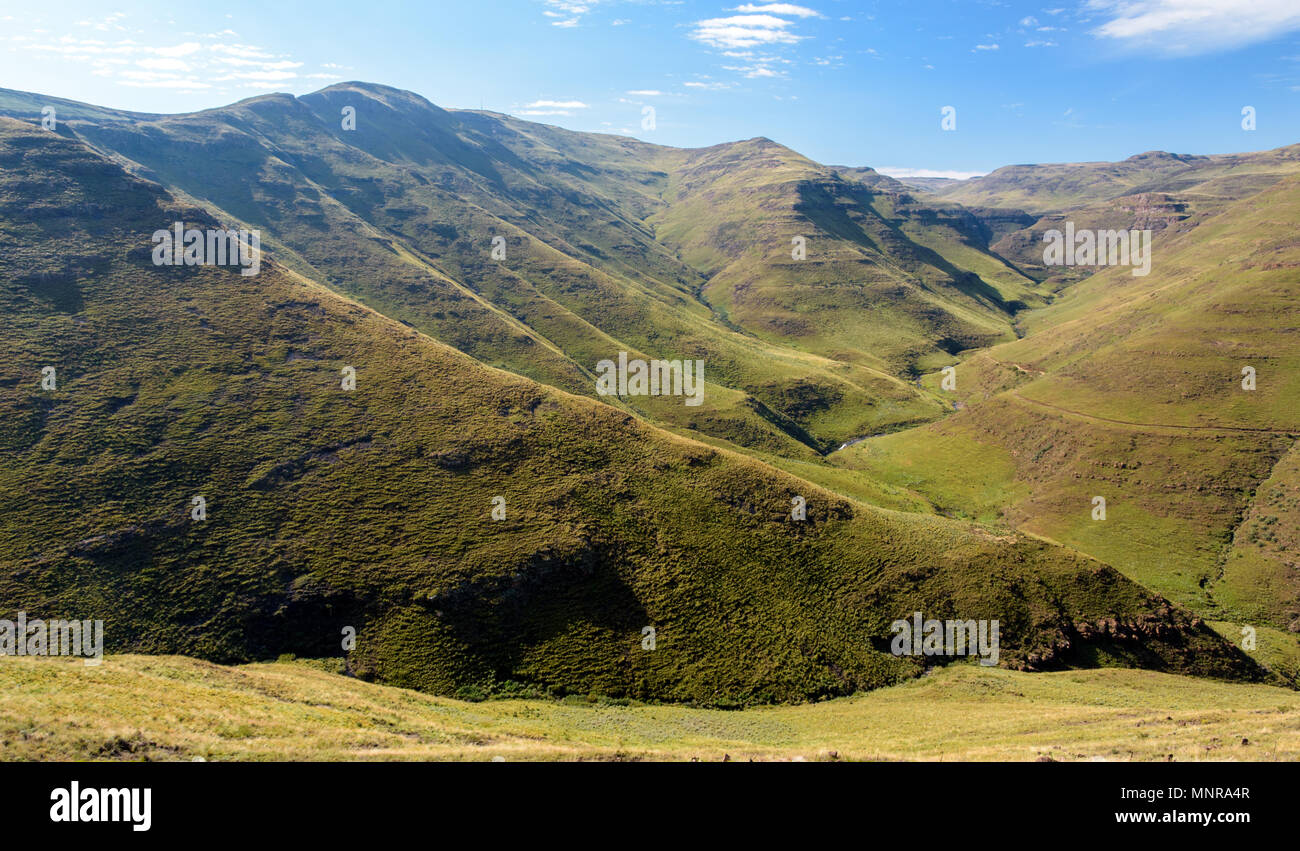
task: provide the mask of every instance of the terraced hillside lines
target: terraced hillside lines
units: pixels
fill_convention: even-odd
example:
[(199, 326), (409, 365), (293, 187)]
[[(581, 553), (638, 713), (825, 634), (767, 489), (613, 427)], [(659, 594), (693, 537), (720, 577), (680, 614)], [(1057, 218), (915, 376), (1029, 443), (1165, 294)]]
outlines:
[(1196, 425), (1184, 425), (1136, 422), (1095, 416), (1081, 411), (1073, 410), (1024, 396), (1017, 391), (1010, 391), (1010, 395), (1022, 402), (1050, 409), (1068, 415), (1098, 422), (1139, 427), (1145, 429), (1184, 431), (1238, 432), (1283, 435), (1296, 438), (1300, 428), (1280, 429), (1231, 426)]
[[(215, 660), (336, 655), (343, 626), (359, 631), (348, 669), (355, 675), (440, 693), (491, 693), (521, 682), (540, 689), (716, 704), (796, 701), (878, 687), (919, 674), (917, 660), (886, 653), (890, 622), (914, 610), (1002, 621), (1002, 663), (1027, 668), (1101, 661), (1245, 680), (1270, 676), (1212, 631), (1107, 567), (1057, 547), (939, 518), (872, 509), (752, 459), (663, 432), (617, 409), (491, 368), (264, 258), (260, 274), (246, 278), (230, 267), (153, 265), (150, 236), (162, 221), (214, 228), (216, 219), (129, 175), (82, 144), (15, 121), (0, 120), (0, 278), (5, 321), (0, 356), (0, 610), (105, 619), (109, 651), (184, 652)], [(807, 497), (807, 521), (789, 520), (791, 494)], [(55, 391), (38, 384), (45, 364), (59, 368)], [(642, 628), (658, 629), (657, 649), (641, 650)], [(195, 494), (207, 499), (206, 520), (188, 513)], [(343, 366), (356, 369), (356, 390), (339, 386)], [(490, 515), (496, 496), (506, 499), (506, 519)]]
[[(835, 453), (834, 463), (861, 470), (889, 485), (913, 491), (938, 512), (1019, 529), (1071, 546), (1116, 566), (1131, 578), (1206, 616), (1243, 614), (1263, 607), (1277, 613), (1281, 603), (1219, 599), (1215, 591), (1224, 551), (1261, 484), (1295, 443), (1295, 429), (1285, 432), (1123, 423), (1037, 404), (1014, 390), (976, 402), (941, 423), (868, 440)], [(1106, 521), (1093, 520), (1093, 497), (1106, 498)], [(1264, 622), (1283, 627), (1291, 620), (1276, 616)], [(1294, 598), (1296, 592), (1275, 587), (1286, 601)]]

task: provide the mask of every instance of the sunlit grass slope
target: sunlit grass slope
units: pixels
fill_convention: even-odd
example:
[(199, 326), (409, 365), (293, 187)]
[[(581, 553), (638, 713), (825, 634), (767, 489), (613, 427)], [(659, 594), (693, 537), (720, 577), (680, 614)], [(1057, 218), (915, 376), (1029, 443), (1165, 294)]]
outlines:
[(863, 695), (811, 704), (730, 711), (612, 703), (575, 696), (562, 700), (514, 699), (470, 703), (342, 678), (323, 663), (289, 662), (223, 667), (179, 657), (117, 656), (95, 669), (74, 660), (18, 658), (0, 659), (0, 759), (89, 760), (702, 760), (1016, 760), (1097, 761), (1300, 760), (1300, 693), (1268, 686), (1227, 684), (1151, 672), (1115, 669), (1031, 674), (961, 665), (940, 669), (920, 680)]
[[(623, 406), (665, 426), (683, 427), (765, 452), (806, 459), (849, 438), (935, 418), (943, 408), (887, 371), (744, 333), (698, 297), (706, 277), (659, 240), (647, 217), (665, 207), (667, 149), (625, 138), (570, 132), (487, 113), (444, 111), (417, 95), (382, 86), (349, 82), (307, 96), (271, 95), (196, 114), (110, 122), (69, 120), (64, 129), (124, 159), (131, 168), (213, 211), (263, 229), (271, 251), (290, 268), (488, 363), (574, 393), (594, 395), (594, 365), (625, 350), (632, 357), (704, 360), (714, 404), (707, 413), (656, 397), (626, 398)], [(32, 112), (31, 96), (0, 93), (0, 109), (22, 116)], [(356, 129), (344, 130), (338, 117), (344, 108), (356, 110)]]
[[(1159, 246), (1149, 276), (1136, 278), (1126, 268), (1107, 269), (1070, 288), (1054, 305), (1025, 317), (1026, 338), (969, 356), (956, 370), (958, 390), (950, 395), (966, 408), (940, 423), (859, 444), (836, 455), (836, 461), (922, 495), (940, 511), (1022, 529), (1068, 544), (1115, 565), (1132, 578), (1213, 618), (1295, 631), (1300, 624), (1300, 574), (1294, 530), (1298, 488), (1295, 448), (1300, 429), (1300, 278), (1295, 234), (1300, 222), (1300, 178), (1289, 177), (1239, 202)], [(1106, 520), (1093, 520), (1093, 498), (1106, 498)], [(1254, 369), (1254, 390), (1243, 386), (1245, 368)]]

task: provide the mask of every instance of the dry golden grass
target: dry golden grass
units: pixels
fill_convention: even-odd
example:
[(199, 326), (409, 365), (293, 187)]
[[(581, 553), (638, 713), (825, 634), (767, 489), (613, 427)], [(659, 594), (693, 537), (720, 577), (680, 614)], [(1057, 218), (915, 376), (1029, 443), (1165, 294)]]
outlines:
[(1057, 760), (1288, 760), (1300, 758), (1300, 694), (1275, 687), (1231, 684), (1129, 669), (1107, 669), (1031, 674), (967, 665), (949, 667), (907, 684), (823, 703), (730, 711), (644, 705), (622, 706), (584, 701), (501, 700), (471, 703), (367, 683), (328, 672), (332, 663), (284, 662), (225, 667), (183, 657), (109, 656), (100, 667), (86, 667), (79, 659), (0, 658), (0, 757), (9, 760), (161, 759), (254, 760), (692, 760), (829, 760), (1033, 760), (1045, 755)]

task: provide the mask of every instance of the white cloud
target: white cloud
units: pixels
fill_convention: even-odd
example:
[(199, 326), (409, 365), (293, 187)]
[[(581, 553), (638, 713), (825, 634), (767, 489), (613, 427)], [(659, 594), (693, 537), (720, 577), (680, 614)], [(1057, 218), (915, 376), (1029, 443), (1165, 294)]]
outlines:
[(751, 66), (722, 66), (727, 70), (742, 73), (744, 77), (752, 79), (759, 78), (777, 78), (787, 76), (784, 72), (777, 71), (764, 65), (755, 65)]
[(1000, 44), (994, 43), (992, 44), (977, 44), (974, 49), (980, 51), (996, 51), (1000, 49)]
[[(114, 81), (123, 86), (169, 89), (180, 92), (206, 90), (220, 91), (231, 88), (262, 88), (298, 78), (294, 70), (303, 64), (253, 45), (221, 43), (219, 39), (227, 37), (227, 33), (212, 33), (194, 41), (148, 45), (126, 38), (110, 41), (63, 35), (57, 38), (44, 34), (38, 39), (25, 37), (22, 49), (59, 57), (59, 61), (87, 63), (90, 75)], [(112, 29), (125, 29), (112, 22), (124, 17), (116, 14), (107, 21)], [(106, 28), (94, 22), (85, 22), (85, 26), (100, 30)]]
[(266, 70), (280, 70), (301, 67), (303, 63), (286, 60), (272, 61), (223, 56), (218, 58), (214, 61), (222, 65), (242, 67), (257, 67)]
[(218, 82), (234, 81), (238, 80), (263, 82), (268, 83), (284, 82), (298, 77), (297, 73), (286, 71), (239, 71), (212, 78)]
[(84, 20), (76, 23), (77, 26), (90, 27), (102, 31), (106, 31), (110, 29), (121, 30), (127, 29), (117, 22), (126, 16), (124, 12), (115, 12), (99, 21)]
[(1151, 47), (1170, 54), (1194, 54), (1237, 47), (1278, 37), (1300, 29), (1300, 4), (1293, 0), (1120, 0), (1088, 0), (1087, 7), (1110, 18), (1092, 33), (1096, 36), (1135, 46)]
[(716, 82), (689, 81), (682, 84), (688, 88), (692, 88), (702, 90), (722, 90), (734, 87), (734, 83)]
[(136, 63), (139, 67), (157, 70), (189, 71), (191, 68), (189, 64), (181, 60), (173, 58), (146, 58), (140, 60)]
[(779, 15), (785, 15), (803, 18), (818, 17), (825, 17), (820, 13), (807, 7), (785, 3), (769, 3), (765, 4), (745, 4), (735, 8), (734, 11), (745, 13), (769, 13)]
[(960, 180), (983, 176), (986, 172), (972, 171), (938, 170), (910, 168), (906, 167), (882, 167), (875, 170), (887, 176), (896, 178), (909, 177), (934, 178), (946, 178)]
[(162, 88), (190, 90), (211, 88), (210, 84), (191, 78), (168, 78), (146, 80), (126, 79), (119, 80), (120, 84), (130, 87), (149, 88)]
[(526, 105), (524, 109), (587, 109), (588, 105), (579, 101), (538, 100)]
[(209, 47), (213, 52), (241, 58), (256, 59), (268, 59), (272, 58), (272, 54), (260, 48), (252, 46), (239, 44), (235, 45), (216, 44)]
[(548, 8), (542, 14), (547, 17), (561, 19), (552, 21), (552, 26), (566, 28), (578, 26), (582, 16), (589, 12), (601, 0), (545, 0), (545, 4)]
[(634, 96), (654, 97), (663, 95), (663, 92), (656, 90), (630, 90), (625, 93)]
[(196, 42), (187, 42), (170, 47), (154, 48), (153, 52), (161, 56), (176, 57), (189, 55), (201, 50), (201, 45)]
[(796, 43), (802, 38), (786, 31), (792, 22), (770, 15), (738, 15), (722, 18), (716, 18), (699, 21), (695, 24), (695, 30), (690, 34), (691, 38), (718, 49), (741, 49), (763, 45)]

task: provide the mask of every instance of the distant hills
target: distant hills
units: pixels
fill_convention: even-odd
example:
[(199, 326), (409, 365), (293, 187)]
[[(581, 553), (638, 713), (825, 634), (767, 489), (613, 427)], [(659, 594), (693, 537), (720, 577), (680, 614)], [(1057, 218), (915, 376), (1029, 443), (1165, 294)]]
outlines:
[[(1287, 526), (1294, 485), (1294, 330), (1285, 320), (1294, 298), (1291, 151), (1117, 168), (1113, 190), (1175, 196), (1194, 211), (1162, 234), (1152, 275), (1137, 280), (1116, 269), (1077, 283), (1033, 267), (1026, 240), (1066, 198), (1099, 216), (1140, 216), (1115, 197), (1062, 187), (1090, 181), (1070, 170), (1048, 191), (1036, 173), (940, 187), (940, 198), (866, 169), (825, 167), (765, 138), (686, 151), (539, 125), (492, 113), (440, 109), (412, 92), (350, 82), (299, 98), (274, 94), (191, 115), (144, 116), (0, 89), (0, 263), (6, 324), (0, 342), (0, 609), (104, 617), (111, 650), (192, 655), (222, 661), (339, 654), (345, 627), (358, 632), (347, 666), (356, 675), (452, 695), (528, 687), (721, 705), (803, 700), (881, 686), (921, 673), (921, 660), (888, 653), (889, 623), (913, 613), (1002, 620), (1003, 665), (1030, 670), (1072, 664), (1119, 664), (1246, 680), (1285, 679), (1296, 584)], [(154, 266), (149, 235), (174, 223), (259, 229), (266, 258), (254, 278), (229, 268)], [(706, 403), (695, 409), (670, 396), (596, 396), (596, 363), (617, 355), (705, 361)], [(1251, 617), (1268, 629), (1270, 655), (1242, 653), (1224, 623)], [(1230, 393), (1241, 363), (1260, 364), (1261, 389), (1248, 398)], [(1115, 523), (1089, 527), (1090, 498), (1107, 487)], [(54, 105), (61, 119), (54, 133), (39, 127), (41, 106)], [(937, 371), (955, 365), (958, 390), (943, 389)], [(41, 389), (44, 366), (57, 367), (58, 389)], [(209, 505), (205, 521), (190, 515), (196, 494)], [(807, 501), (806, 520), (791, 517), (794, 497)], [(350, 365), (357, 389), (339, 385)]]

